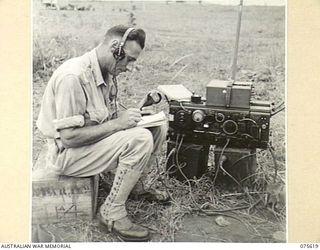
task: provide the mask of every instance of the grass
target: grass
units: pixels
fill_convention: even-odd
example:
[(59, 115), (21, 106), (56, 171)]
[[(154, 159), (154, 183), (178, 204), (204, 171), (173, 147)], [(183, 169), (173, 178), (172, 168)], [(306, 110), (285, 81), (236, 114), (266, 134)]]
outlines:
[[(161, 84), (183, 84), (189, 89), (204, 96), (206, 84), (213, 79), (228, 79), (231, 73), (230, 69), (233, 51), (237, 13), (237, 7), (217, 6), (213, 5), (171, 4), (167, 5), (161, 2), (134, 2), (135, 10), (130, 2), (93, 3), (95, 11), (66, 11), (45, 10), (39, 5), (34, 6), (33, 27), (34, 40), (33, 49), (33, 131), (34, 135), (33, 146), (33, 160), (36, 160), (45, 140), (36, 127), (34, 122), (37, 118), (44, 89), (53, 71), (63, 62), (69, 58), (80, 55), (96, 46), (108, 28), (119, 23), (126, 24), (132, 22), (132, 13), (138, 26), (144, 28), (147, 34), (146, 47), (136, 64), (134, 70), (120, 77), (120, 101), (127, 107), (132, 107), (149, 91)], [(210, 171), (198, 180), (183, 183), (167, 178), (160, 180), (171, 194), (173, 202), (170, 207), (144, 201), (128, 201), (128, 210), (133, 219), (150, 228), (153, 233), (153, 241), (174, 241), (176, 233), (183, 228), (185, 215), (209, 214), (216, 215), (216, 211), (231, 210), (222, 214), (233, 216), (241, 220), (252, 234), (257, 236), (257, 241), (267, 242), (274, 241), (271, 234), (276, 230), (285, 230), (285, 204), (278, 204), (276, 208), (271, 207), (280, 198), (278, 190), (285, 185), (285, 114), (281, 112), (272, 118), (271, 129), (273, 135), (270, 142), (275, 151), (274, 157), (267, 150), (257, 150), (258, 169), (251, 190), (227, 191), (213, 185)], [(252, 81), (255, 87), (255, 99), (273, 101), (278, 104), (285, 100), (285, 7), (244, 7), (240, 42), (237, 79), (243, 81)], [(110, 235), (104, 233), (95, 222), (76, 222), (71, 225), (57, 224), (48, 226), (62, 229), (69, 226), (77, 236), (76, 241), (119, 241)], [(164, 172), (165, 147), (160, 160), (160, 171)], [(274, 185), (275, 160), (278, 166), (276, 184)], [(271, 204), (265, 204), (265, 196), (273, 197)], [(100, 193), (101, 201), (106, 194), (102, 184)], [(215, 167), (211, 156), (209, 170)], [(270, 227), (269, 238), (262, 237)], [(232, 210), (239, 206), (248, 207), (241, 210)], [(157, 109), (168, 109), (163, 103)]]

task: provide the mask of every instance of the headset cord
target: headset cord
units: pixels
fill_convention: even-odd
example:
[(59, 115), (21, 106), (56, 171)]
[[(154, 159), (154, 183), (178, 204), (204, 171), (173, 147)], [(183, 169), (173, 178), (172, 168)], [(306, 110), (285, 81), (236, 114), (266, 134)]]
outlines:
[(115, 88), (115, 92), (113, 96), (114, 106), (115, 111), (114, 118), (118, 118), (117, 101), (118, 89), (118, 85), (116, 73), (117, 67), (119, 60), (116, 60), (116, 62), (113, 72), (112, 80)]

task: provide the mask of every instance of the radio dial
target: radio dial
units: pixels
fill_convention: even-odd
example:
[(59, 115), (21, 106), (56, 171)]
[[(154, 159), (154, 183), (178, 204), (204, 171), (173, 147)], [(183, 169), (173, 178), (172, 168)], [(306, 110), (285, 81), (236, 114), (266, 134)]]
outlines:
[(216, 113), (215, 118), (217, 122), (223, 122), (225, 119), (225, 115), (222, 113)]
[(223, 132), (228, 135), (232, 135), (236, 133), (237, 133), (238, 129), (238, 125), (235, 121), (231, 120), (228, 120), (224, 122), (222, 126)]
[(205, 116), (204, 112), (201, 110), (195, 110), (192, 115), (192, 118), (194, 122), (202, 122), (204, 120)]

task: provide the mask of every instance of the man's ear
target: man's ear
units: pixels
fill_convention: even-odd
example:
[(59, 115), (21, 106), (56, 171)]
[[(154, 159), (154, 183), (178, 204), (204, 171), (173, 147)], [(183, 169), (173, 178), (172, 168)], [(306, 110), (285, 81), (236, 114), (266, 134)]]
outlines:
[(111, 43), (111, 52), (113, 53), (116, 49), (116, 47), (117, 49), (119, 45), (119, 41), (115, 39), (116, 40), (112, 40)]

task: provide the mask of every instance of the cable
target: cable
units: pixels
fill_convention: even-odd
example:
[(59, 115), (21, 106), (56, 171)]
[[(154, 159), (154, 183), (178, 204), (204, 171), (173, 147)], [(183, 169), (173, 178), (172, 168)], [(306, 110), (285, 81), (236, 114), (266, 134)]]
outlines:
[[(177, 170), (170, 171), (172, 170), (170, 169), (172, 169), (177, 165), (173, 164), (171, 166), (167, 168), (166, 173), (167, 171), (167, 175), (170, 175), (176, 172)], [(171, 155), (176, 153), (176, 148), (173, 148), (168, 155), (166, 161), (166, 165), (167, 165), (169, 158), (170, 160)], [(173, 160), (174, 162), (174, 159)]]
[(249, 138), (254, 139), (254, 137), (248, 134), (244, 133), (242, 133), (241, 136), (244, 136)]
[(246, 118), (242, 118), (244, 119), (239, 120), (239, 122), (244, 121), (249, 121), (255, 124), (256, 125), (257, 125), (256, 121), (252, 120), (254, 119)]
[(213, 186), (215, 183), (216, 179), (218, 175), (220, 164), (221, 160), (222, 162), (222, 157), (224, 152), (230, 141), (229, 137), (228, 139), (227, 137), (227, 141), (222, 150), (219, 158), (218, 164), (215, 175), (213, 181)]
[(282, 108), (272, 113), (271, 116), (272, 117), (285, 109), (285, 107)]
[(177, 153), (178, 149), (177, 147), (179, 138), (180, 136), (180, 134), (177, 134), (177, 135), (175, 143), (175, 148), (172, 150), (174, 150), (175, 156), (173, 161), (173, 165), (169, 167), (167, 171), (168, 171), (168, 174), (172, 174), (176, 172), (178, 170), (176, 170), (169, 172), (170, 170), (176, 166), (175, 161), (174, 161), (176, 158)]
[(283, 104), (285, 104), (284, 100), (283, 102), (281, 102), (276, 108), (275, 106), (275, 110), (280, 108)]
[[(176, 139), (175, 145), (178, 145), (178, 142), (180, 135), (178, 132)], [(176, 149), (177, 149), (177, 148), (176, 147)]]
[(178, 156), (182, 143), (183, 143), (184, 136), (183, 134), (177, 151), (176, 154), (177, 167), (180, 173), (186, 181), (188, 185), (189, 189), (189, 193), (192, 200), (196, 206), (200, 209), (201, 209), (201, 208), (197, 202), (196, 201), (193, 195), (192, 189), (190, 181), (187, 177), (182, 170), (183, 167), (185, 167), (186, 165), (186, 163), (183, 163), (182, 166), (183, 166), (182, 168), (179, 163)]
[[(184, 179), (185, 179), (185, 183), (187, 184), (187, 189), (193, 204), (197, 207), (193, 208), (189, 208), (188, 210), (197, 211), (201, 212), (207, 215), (222, 215), (230, 217), (238, 220), (239, 219), (229, 214), (226, 214), (226, 212), (231, 212), (237, 210), (245, 209), (250, 207), (249, 205), (225, 209), (216, 210), (214, 209), (204, 209), (202, 204), (201, 206), (196, 200), (192, 190), (192, 186), (191, 182), (196, 180), (188, 179), (187, 177), (182, 170), (182, 168), (186, 166), (186, 163), (180, 163), (179, 161), (179, 157), (180, 156), (176, 155), (176, 164), (172, 166), (176, 166), (179, 171)], [(174, 150), (176, 150), (175, 154), (179, 154), (182, 144), (183, 144), (184, 136), (179, 134), (177, 137), (176, 146), (176, 147), (171, 150), (168, 155), (167, 158), (166, 163), (168, 160), (174, 152)], [(163, 180), (160, 180), (161, 182), (165, 187), (170, 197), (172, 202), (176, 203), (180, 207), (179, 202), (174, 199), (168, 190), (171, 189), (164, 182)], [(229, 142), (229, 140), (227, 140), (227, 142), (222, 152), (223, 153)], [(179, 139), (181, 135), (181, 139), (179, 141)], [(239, 220), (242, 222), (244, 221)], [(221, 158), (220, 161), (221, 163)], [(177, 188), (176, 186), (175, 189)]]
[[(178, 147), (177, 149), (178, 142), (180, 135), (181, 134), (177, 134), (176, 140), (175, 142), (175, 146), (169, 153), (166, 160), (166, 166), (167, 164), (169, 159), (173, 153), (177, 154)], [(168, 168), (167, 169), (168, 176), (169, 175), (174, 173), (178, 170), (176, 168), (175, 170), (170, 172), (170, 170), (174, 168), (177, 165), (174, 163), (176, 159), (176, 155), (173, 160), (173, 164)]]
[(247, 155), (243, 156), (233, 163), (231, 167), (229, 168), (232, 168), (242, 160), (249, 157), (256, 155), (256, 153), (254, 153)]
[(170, 101), (169, 98), (166, 96), (168, 95), (166, 95), (163, 93), (162, 93), (165, 98), (165, 99), (169, 105)]
[(220, 169), (226, 174), (240, 187), (241, 187), (242, 190), (243, 188), (239, 182), (228, 172), (223, 168), (223, 162), (221, 162), (221, 164), (219, 166)]
[(253, 201), (252, 197), (250, 195), (237, 180), (227, 171), (223, 168), (223, 160), (220, 165), (219, 163), (219, 166), (223, 172), (231, 178), (244, 192), (245, 194), (248, 198), (250, 202), (251, 205), (251, 201)]
[(119, 61), (120, 60), (116, 59), (115, 67), (114, 67), (112, 79), (115, 87), (115, 95), (114, 93), (113, 98), (115, 109), (115, 118), (118, 118), (117, 102), (118, 88), (117, 76), (116, 75), (117, 66), (119, 62)]
[(175, 152), (175, 147), (174, 149), (173, 147), (167, 156), (165, 163), (165, 166), (167, 166), (168, 161), (173, 153)]
[(179, 153), (184, 139), (184, 135), (182, 135), (182, 137), (180, 141), (179, 145), (177, 149), (176, 153), (175, 157), (176, 155), (176, 165), (181, 172), (181, 169), (185, 167), (186, 165), (186, 163), (184, 163), (180, 165), (179, 160)]
[(186, 108), (185, 109), (182, 103), (183, 102), (179, 102), (180, 106), (184, 111), (188, 111)]
[[(192, 191), (192, 187), (190, 181), (186, 176), (181, 169), (179, 165), (177, 165), (178, 168), (180, 172), (185, 179), (188, 184), (190, 197), (197, 208), (192, 210), (203, 212), (201, 213), (203, 213), (207, 215), (222, 215), (230, 217), (240, 221), (243, 222), (243, 221), (236, 217), (228, 214), (225, 214), (225, 212), (229, 212), (231, 211), (244, 209), (249, 208), (249, 206), (245, 206), (232, 208), (228, 209), (220, 210), (211, 210), (213, 209), (207, 210), (202, 208), (203, 205), (201, 206), (197, 203), (195, 199)], [(226, 147), (229, 142), (228, 140), (225, 146)], [(182, 143), (182, 140), (181, 141)]]

